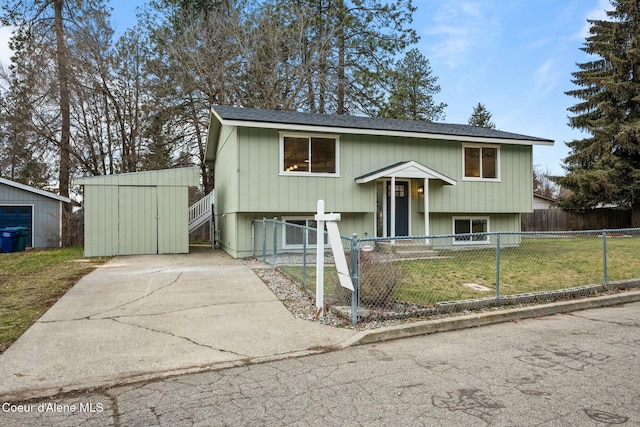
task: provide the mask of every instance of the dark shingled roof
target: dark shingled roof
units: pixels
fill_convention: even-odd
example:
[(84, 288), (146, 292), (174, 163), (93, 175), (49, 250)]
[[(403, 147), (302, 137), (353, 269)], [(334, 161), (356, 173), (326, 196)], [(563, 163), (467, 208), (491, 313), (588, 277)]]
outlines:
[(224, 120), (268, 123), (354, 129), (380, 130), (380, 131), (417, 133), (466, 137), (505, 139), (528, 141), (550, 144), (553, 140), (501, 131), (493, 129), (467, 125), (426, 122), (357, 116), (307, 113), (277, 110), (269, 110), (223, 106), (213, 106), (214, 111)]

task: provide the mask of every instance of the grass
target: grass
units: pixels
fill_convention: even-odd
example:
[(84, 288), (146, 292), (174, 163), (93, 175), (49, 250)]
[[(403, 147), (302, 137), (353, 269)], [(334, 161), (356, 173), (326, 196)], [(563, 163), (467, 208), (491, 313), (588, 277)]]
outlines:
[(83, 258), (82, 248), (66, 248), (62, 249), (36, 250), (16, 253), (0, 254), (0, 353), (2, 353), (52, 305), (82, 277), (92, 271), (99, 265), (107, 261), (107, 258)]
[[(597, 236), (578, 236), (570, 238), (523, 239), (517, 247), (503, 248), (500, 253), (500, 295), (510, 295), (557, 290), (602, 283), (604, 279), (603, 264), (603, 241)], [(479, 248), (471, 250), (457, 250), (439, 251), (437, 259), (385, 261), (400, 267), (402, 280), (395, 290), (393, 299), (401, 302), (429, 305), (437, 302), (489, 297), (495, 296), (496, 284), (496, 248)], [(640, 236), (628, 238), (607, 238), (607, 260), (608, 282), (640, 278)], [(286, 267), (280, 269), (298, 283), (302, 283), (302, 267)], [(335, 287), (334, 272), (325, 272), (325, 292), (330, 293)], [(310, 265), (307, 269), (307, 288), (313, 290), (315, 286), (315, 269)], [(476, 284), (486, 287), (490, 291), (484, 292), (471, 289), (463, 284)]]

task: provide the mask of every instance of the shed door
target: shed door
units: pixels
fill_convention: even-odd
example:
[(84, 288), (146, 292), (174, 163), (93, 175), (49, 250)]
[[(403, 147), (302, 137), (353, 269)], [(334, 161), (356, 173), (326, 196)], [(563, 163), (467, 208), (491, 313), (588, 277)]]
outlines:
[(28, 230), (27, 238), (25, 243), (26, 247), (33, 247), (32, 236), (33, 212), (33, 206), (4, 206), (0, 206), (0, 228), (11, 227), (26, 227)]
[(119, 192), (118, 209), (119, 255), (140, 254), (158, 254), (158, 220), (157, 187), (129, 186), (119, 186)]

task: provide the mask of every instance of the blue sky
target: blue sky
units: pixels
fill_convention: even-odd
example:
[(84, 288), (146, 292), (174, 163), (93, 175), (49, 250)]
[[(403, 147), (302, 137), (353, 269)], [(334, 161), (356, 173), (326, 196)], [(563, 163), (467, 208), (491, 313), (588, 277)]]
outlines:
[(612, 8), (607, 0), (416, 0), (418, 10), (414, 24), (420, 35), (419, 49), (430, 60), (434, 74), (438, 76), (441, 89), (439, 100), (448, 104), (446, 122), (466, 123), (477, 102), (483, 103), (492, 114), (494, 123), (501, 130), (548, 138), (556, 141), (554, 147), (534, 147), (534, 165), (553, 174), (563, 174), (562, 161), (569, 153), (564, 142), (584, 138), (585, 134), (568, 126), (568, 108), (578, 102), (564, 93), (576, 87), (571, 83), (571, 72), (578, 70), (576, 64), (590, 60), (581, 50), (588, 32), (587, 19), (605, 19), (605, 10)]
[[(612, 8), (607, 0), (414, 0), (417, 11), (414, 15), (413, 27), (421, 38), (417, 48), (428, 58), (441, 89), (435, 101), (447, 103), (445, 122), (465, 124), (477, 103), (483, 103), (491, 113), (498, 129), (556, 140), (554, 147), (534, 147), (534, 165), (553, 174), (563, 174), (562, 161), (568, 153), (565, 142), (586, 137), (581, 131), (569, 129), (567, 108), (578, 101), (564, 94), (575, 87), (571, 82), (571, 72), (578, 70), (576, 64), (590, 60), (580, 49), (588, 33), (587, 19), (605, 19), (605, 10)], [(135, 8), (145, 0), (112, 0), (114, 29), (119, 33), (135, 23)], [(0, 61), (7, 61), (6, 42), (9, 32), (0, 28)]]

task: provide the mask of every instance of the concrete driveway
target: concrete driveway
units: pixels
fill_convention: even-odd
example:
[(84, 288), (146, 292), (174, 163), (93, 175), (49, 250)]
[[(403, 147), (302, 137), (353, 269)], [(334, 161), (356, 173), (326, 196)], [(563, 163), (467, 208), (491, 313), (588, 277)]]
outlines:
[(102, 386), (170, 375), (287, 357), (315, 352), (322, 348), (336, 346), (356, 335), (355, 331), (335, 328), (294, 318), (275, 296), (249, 268), (220, 251), (200, 250), (187, 255), (168, 255), (116, 257), (82, 279), (48, 311), (0, 357), (0, 400), (22, 399), (78, 389)]

